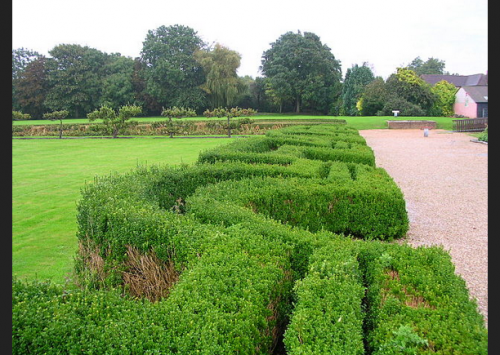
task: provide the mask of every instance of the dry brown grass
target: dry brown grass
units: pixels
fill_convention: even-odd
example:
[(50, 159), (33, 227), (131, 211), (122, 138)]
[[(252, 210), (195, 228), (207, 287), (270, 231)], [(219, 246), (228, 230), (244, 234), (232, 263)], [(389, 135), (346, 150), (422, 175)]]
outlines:
[(131, 246), (127, 246), (127, 254), (128, 258), (126, 262), (127, 271), (123, 272), (123, 280), (130, 293), (137, 297), (145, 297), (151, 301), (154, 302), (168, 296), (170, 289), (177, 281), (179, 276), (175, 269), (172, 261), (166, 262), (159, 259), (153, 252), (146, 254), (142, 254), (135, 248)]
[(99, 253), (99, 248), (93, 243), (87, 240), (88, 241), (80, 241), (78, 247), (78, 256), (88, 272), (91, 274), (93, 279), (99, 283), (104, 283), (107, 276), (104, 266), (105, 266), (104, 260)]

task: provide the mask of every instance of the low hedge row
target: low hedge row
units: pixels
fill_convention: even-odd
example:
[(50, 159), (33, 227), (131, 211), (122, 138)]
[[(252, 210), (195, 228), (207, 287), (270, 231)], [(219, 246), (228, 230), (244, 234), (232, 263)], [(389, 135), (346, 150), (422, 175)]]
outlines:
[(270, 241), (247, 230), (232, 230), (227, 232), (227, 238), (211, 247), (192, 268), (184, 272), (165, 303), (164, 313), (172, 335), (167, 353), (191, 354), (195, 353), (212, 354), (228, 354), (232, 353), (251, 354), (264, 354), (274, 347), (284, 326), (289, 309), (289, 297), (292, 284), (289, 260), (290, 248), (279, 241)]
[[(75, 268), (84, 290), (75, 290), (43, 285), (29, 285), (13, 280), (13, 353), (95, 353), (166, 354), (221, 353), (262, 354), (271, 352), (301, 354), (342, 353), (350, 354), (439, 353), (486, 353), (487, 333), (474, 302), (469, 300), (465, 283), (454, 271), (450, 256), (445, 251), (349, 238), (340, 234), (369, 239), (392, 239), (405, 235), (408, 225), (403, 196), (389, 175), (372, 163), (305, 158), (304, 150), (356, 151), (365, 144), (355, 138), (358, 132), (344, 126), (289, 127), (267, 136), (236, 140), (225, 147), (201, 154), (198, 163), (192, 166), (140, 168), (130, 173), (99, 178), (84, 188), (77, 208), (78, 238), (83, 247), (76, 259)], [(146, 260), (154, 260), (159, 268), (172, 264), (178, 280), (154, 303), (120, 294), (129, 287), (125, 277), (131, 270), (131, 247)], [(136, 276), (149, 283), (148, 274), (144, 273)], [(281, 337), (285, 348), (280, 348)]]
[(366, 302), (368, 306), (365, 323), (367, 348), (368, 352), (377, 355), (388, 354), (487, 354), (488, 336), (482, 317), (477, 310), (477, 302), (470, 299), (464, 280), (456, 274), (450, 255), (440, 246), (414, 248), (408, 245), (402, 245), (374, 242), (364, 244), (360, 251), (359, 259), (367, 287)]
[[(279, 138), (286, 138), (300, 142), (310, 142), (315, 143), (318, 145), (331, 146), (333, 142), (340, 141), (351, 143), (366, 144), (366, 140), (361, 136), (359, 134), (357, 130), (349, 126), (339, 126), (335, 127), (335, 130), (326, 130), (322, 127), (306, 126), (291, 126), (280, 129), (266, 132), (266, 137)], [(317, 143), (323, 142), (323, 144), (319, 144)]]
[[(224, 237), (185, 271), (168, 298), (157, 303), (129, 298), (116, 290), (104, 291), (91, 291), (74, 290), (48, 284), (28, 284), (13, 280), (13, 354), (38, 353), (120, 353), (143, 354), (240, 353), (247, 354), (266, 353), (274, 347), (279, 334), (285, 329), (284, 341), (287, 354), (321, 354), (332, 353), (353, 354), (488, 354), (487, 333), (475, 302), (469, 299), (463, 279), (456, 275), (449, 254), (439, 247), (412, 247), (405, 245), (354, 241), (322, 233), (306, 236), (307, 232), (265, 222), (266, 227), (252, 221), (225, 229)], [(287, 234), (288, 243), (295, 238), (310, 248), (306, 272), (293, 288), (288, 257), (293, 253), (291, 244), (280, 241), (279, 237)]]
[[(300, 139), (281, 138), (269, 137), (259, 137), (259, 139), (243, 139), (234, 143), (226, 145), (206, 151), (200, 153), (198, 163), (213, 163), (219, 161), (238, 161), (250, 163), (258, 163), (287, 165), (292, 164), (297, 157), (313, 160), (328, 161), (336, 161), (351, 162), (375, 166), (375, 159), (372, 149), (364, 143), (353, 143), (343, 140), (316, 139), (316, 142)], [(290, 151), (289, 146), (295, 148)]]
[(160, 354), (161, 345), (169, 342), (167, 328), (162, 324), (163, 312), (159, 309), (163, 303), (152, 303), (146, 300), (133, 299), (116, 289), (84, 291), (77, 289), (70, 289), (47, 282), (23, 282), (13, 279), (12, 288), (12, 354)]
[[(339, 179), (328, 180), (309, 178), (282, 178), (266, 177), (223, 182), (198, 189), (195, 194), (187, 198), (186, 210), (199, 218), (214, 213), (210, 203), (206, 205), (198, 196), (211, 197), (222, 202), (227, 202), (227, 214), (237, 205), (245, 207), (256, 213), (262, 214), (283, 223), (301, 227), (314, 232), (324, 229), (336, 233), (340, 233), (366, 239), (392, 240), (404, 236), (408, 229), (408, 221), (403, 196), (394, 184), (363, 184), (350, 180), (339, 183)], [(215, 221), (215, 217), (210, 219)]]
[(450, 255), (439, 246), (413, 248), (407, 245), (389, 244), (380, 242), (336, 241), (327, 241), (323, 247), (315, 249), (309, 261), (309, 270), (306, 276), (295, 284), (296, 302), (284, 339), (288, 354), (322, 354), (329, 353), (352, 354), (488, 354), (488, 332), (478, 311), (476, 301), (469, 298), (464, 280), (456, 274)]
[[(214, 121), (186, 121), (181, 119), (172, 121), (171, 126), (167, 120), (142, 123), (132, 120), (130, 126), (124, 129), (121, 133), (123, 135), (146, 136), (169, 136), (169, 130), (172, 130), (177, 135), (188, 136), (195, 135), (227, 135), (227, 120), (223, 119)], [(230, 125), (233, 135), (261, 135), (271, 130), (297, 124), (297, 122), (283, 121), (259, 121), (249, 122), (248, 119), (232, 119)], [(88, 136), (111, 136), (112, 132), (103, 124), (98, 123), (88, 124), (81, 123), (71, 124), (65, 123), (62, 125), (63, 133), (63, 137)], [(12, 137), (38, 136), (51, 136), (55, 137), (59, 136), (59, 124), (41, 124), (37, 125), (12, 125)], [(332, 120), (328, 120), (328, 124), (343, 124)]]
[(324, 165), (322, 162), (303, 159), (296, 159), (293, 163), (285, 166), (260, 163), (247, 163), (239, 161), (215, 162), (212, 164), (200, 164), (191, 166), (165, 167), (161, 169), (155, 169), (155, 179), (151, 184), (149, 188), (152, 195), (158, 196), (160, 207), (169, 210), (174, 210), (183, 209), (183, 204), (186, 198), (194, 193), (197, 188), (210, 184), (213, 184), (228, 180), (240, 180), (246, 178), (252, 178), (269, 176), (274, 177), (319, 177)]
[[(80, 243), (97, 249), (98, 257), (103, 258), (104, 270), (108, 276), (106, 282), (113, 287), (123, 282), (121, 276), (127, 256), (127, 247), (131, 246), (143, 253), (151, 252), (164, 262), (173, 261), (178, 273), (183, 270), (218, 238), (220, 233), (213, 228), (198, 222), (192, 218), (167, 211), (160, 208), (159, 197), (152, 192), (151, 185), (157, 181), (156, 168), (148, 169), (142, 168), (133, 173), (103, 177), (95, 180), (94, 184), (82, 188), (82, 198), (77, 207), (77, 220), (78, 224), (77, 237)], [(78, 275), (86, 277), (92, 274), (85, 263), (78, 262), (76, 266)]]
[(286, 320), (292, 283), (288, 259), (289, 247), (276, 241), (271, 242), (246, 230), (232, 230), (214, 245), (184, 272), (168, 298), (155, 303), (123, 297), (116, 290), (87, 292), (79, 290), (68, 292), (57, 286), (24, 284), (17, 281), (13, 281), (13, 323), (12, 342), (14, 354), (42, 353), (51, 354), (67, 353), (106, 354), (215, 354), (240, 353), (244, 354), (265, 353), (274, 346)]
[(363, 323), (364, 319), (363, 304), (365, 289), (357, 258), (357, 250), (349, 243), (336, 240), (335, 242), (327, 241), (322, 247), (315, 249), (310, 258), (308, 272), (304, 278), (295, 283), (296, 304), (291, 319), (284, 336), (284, 343), (289, 354), (365, 354), (364, 343)]

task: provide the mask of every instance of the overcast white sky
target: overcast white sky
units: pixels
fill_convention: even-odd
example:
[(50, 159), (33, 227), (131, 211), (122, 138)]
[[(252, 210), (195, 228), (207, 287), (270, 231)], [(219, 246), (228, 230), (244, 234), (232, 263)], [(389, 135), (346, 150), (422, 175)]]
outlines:
[(242, 58), (238, 75), (262, 76), (259, 71), (262, 53), (283, 34), (289, 31), (313, 32), (330, 48), (336, 59), (341, 60), (343, 76), (352, 65), (368, 62), (375, 74), (387, 78), (399, 66), (406, 65), (418, 56), (425, 61), (432, 56), (446, 62), (446, 71), (463, 75), (484, 73), (488, 70), (487, 53), (487, 30), (488, 12), (487, 0), (343, 0), (250, 0), (143, 0), (12, 0), (12, 49), (24, 48), (36, 51), (47, 56), (49, 51), (59, 44), (78, 44), (91, 47), (107, 53), (117, 53), (134, 58), (139, 56), (148, 31), (159, 27), (179, 24), (192, 27), (205, 42), (217, 42), (241, 54)]

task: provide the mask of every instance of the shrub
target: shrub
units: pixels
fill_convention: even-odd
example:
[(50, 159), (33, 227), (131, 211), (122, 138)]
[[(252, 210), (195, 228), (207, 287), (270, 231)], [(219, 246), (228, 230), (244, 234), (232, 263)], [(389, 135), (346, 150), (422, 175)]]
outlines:
[(82, 291), (66, 292), (59, 287), (47, 285), (24, 285), (16, 281), (13, 285), (13, 346), (17, 353), (57, 352), (112, 353), (235, 353), (267, 353), (276, 342), (285, 322), (288, 311), (288, 297), (291, 287), (291, 275), (288, 257), (290, 248), (280, 242), (267, 240), (246, 230), (233, 229), (211, 246), (209, 251), (198, 259), (182, 276), (167, 298), (155, 303), (122, 298), (116, 289), (107, 291)]
[(286, 317), (288, 300), (291, 286), (290, 271), (288, 261), (288, 247), (277, 241), (268, 241), (246, 230), (234, 230), (228, 231), (228, 236), (223, 242), (213, 246), (199, 261), (194, 267), (186, 271), (166, 302), (163, 313), (170, 327), (171, 340), (169, 346), (170, 352), (187, 354), (199, 352), (207, 354), (250, 353), (264, 354), (269, 351), (277, 340)]
[[(375, 166), (373, 151), (366, 144), (365, 140), (357, 134), (345, 133), (338, 133), (335, 127), (326, 126), (330, 134), (312, 138), (306, 135), (300, 136), (300, 130), (296, 126), (293, 134), (281, 134), (272, 133), (265, 137), (260, 137), (256, 139), (247, 139), (235, 141), (229, 144), (200, 153), (198, 163), (213, 163), (217, 161), (241, 161), (251, 163), (260, 163), (285, 165), (290, 164), (298, 157), (314, 160), (328, 161), (332, 160), (361, 163)], [(299, 148), (288, 150), (281, 149), (291, 145)]]
[(22, 112), (18, 111), (12, 111), (12, 119), (13, 121), (22, 120), (27, 120), (31, 119), (31, 115), (29, 114), (23, 114)]
[(475, 301), (470, 299), (463, 279), (456, 274), (450, 255), (439, 246), (413, 248), (407, 245), (384, 244), (373, 242), (362, 245), (360, 258), (367, 285), (367, 303), (369, 307), (366, 317), (368, 350), (374, 354), (417, 353), (448, 354), (452, 353), (475, 354), (487, 354), (487, 333)]
[[(228, 212), (236, 205), (248, 208), (255, 213), (263, 214), (282, 223), (300, 227), (315, 232), (323, 229), (336, 233), (348, 234), (362, 238), (391, 240), (405, 235), (408, 228), (408, 221), (403, 197), (395, 184), (381, 184), (374, 189), (374, 183), (364, 186), (349, 179), (348, 183), (330, 182), (321, 179), (281, 178), (264, 178), (260, 179), (247, 179), (236, 182), (228, 181), (198, 189), (195, 196), (209, 196), (217, 200), (226, 202)], [(193, 200), (193, 196), (187, 199), (187, 211), (197, 215), (201, 214), (206, 215), (212, 212), (208, 205), (204, 205), (200, 199)]]
[(288, 354), (364, 354), (363, 333), (363, 322), (364, 318), (362, 302), (364, 294), (363, 278), (358, 266), (357, 251), (353, 244), (335, 240), (327, 243), (313, 252), (309, 261), (309, 272), (303, 279), (296, 282), (294, 288), (296, 295), (296, 305), (293, 311), (290, 322), (285, 333), (284, 340)]
[(397, 97), (390, 97), (384, 105), (384, 106), (381, 110), (377, 112), (377, 116), (392, 116), (392, 110), (400, 110), (399, 116), (427, 116), (427, 114), (423, 108), (416, 104), (412, 103), (408, 101), (403, 98)]
[(44, 282), (35, 281), (30, 283), (13, 280), (12, 285), (12, 354), (44, 353), (49, 354), (65, 353), (108, 354), (148, 354), (159, 353), (169, 341), (168, 324), (164, 323), (159, 304), (153, 304), (146, 300), (132, 299), (115, 289), (88, 292), (77, 289), (67, 289), (62, 286)]
[(318, 172), (322, 165), (320, 162), (316, 162), (304, 159), (297, 159), (291, 164), (286, 166), (265, 164), (261, 163), (249, 163), (237, 161), (214, 162), (213, 164), (199, 164), (192, 166), (168, 167), (158, 169), (155, 173), (155, 180), (151, 182), (150, 189), (152, 194), (158, 196), (160, 207), (167, 210), (171, 210), (181, 212), (185, 210), (185, 201), (188, 196), (194, 193), (197, 188), (205, 185), (217, 183), (228, 180), (240, 180), (246, 178), (250, 178), (268, 176), (278, 176), (289, 177), (296, 176), (309, 177), (318, 176)]
[(488, 128), (487, 126), (483, 132), (482, 132), (478, 138), (479, 142), (480, 141), (488, 142)]

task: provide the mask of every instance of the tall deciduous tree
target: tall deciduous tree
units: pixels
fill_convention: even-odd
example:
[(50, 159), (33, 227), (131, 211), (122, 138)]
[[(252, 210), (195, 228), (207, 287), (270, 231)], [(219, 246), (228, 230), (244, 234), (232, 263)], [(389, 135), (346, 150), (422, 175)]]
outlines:
[(81, 117), (96, 108), (99, 102), (102, 92), (102, 79), (104, 75), (103, 69), (105, 68), (106, 60), (106, 54), (96, 49), (91, 48), (74, 44), (62, 44), (53, 48), (49, 53), (52, 57), (47, 62), (49, 89), (46, 100), (46, 106), (52, 110), (59, 110), (64, 109), (68, 110), (73, 117)]
[(146, 64), (138, 57), (134, 59), (134, 68), (132, 76), (132, 86), (134, 94), (134, 102), (139, 105), (144, 109), (143, 113), (147, 115), (150, 114), (156, 114), (162, 111), (162, 107), (158, 100), (150, 94), (146, 92), (147, 81), (145, 76)]
[(178, 106), (191, 107), (197, 110), (203, 108), (206, 103), (205, 94), (200, 87), (205, 81), (202, 66), (195, 60), (194, 53), (203, 47), (204, 43), (194, 30), (189, 27), (180, 25), (174, 25), (168, 27), (164, 26), (148, 31), (141, 53), (141, 60), (145, 63), (144, 74), (146, 85), (145, 91), (157, 100), (159, 104), (165, 107)]
[(266, 88), (265, 83), (267, 78), (260, 77), (256, 77), (254, 81), (250, 85), (250, 90), (252, 98), (252, 107), (262, 112), (270, 112), (271, 110), (270, 100), (266, 92)]
[(362, 66), (354, 65), (350, 68), (347, 69), (346, 76), (342, 88), (342, 114), (352, 116), (359, 115), (359, 110), (355, 107), (360, 98), (366, 86), (375, 79), (372, 70), (368, 66), (366, 62)]
[(12, 80), (16, 79), (19, 75), (26, 67), (29, 63), (42, 56), (38, 52), (24, 48), (12, 49)]
[(293, 99), (296, 112), (300, 112), (302, 106), (327, 113), (331, 108), (331, 104), (340, 95), (341, 87), (341, 68), (340, 61), (336, 60), (329, 47), (321, 42), (319, 37), (310, 32), (298, 33), (288, 32), (283, 35), (275, 42), (271, 44), (271, 48), (263, 53), (261, 71), (269, 80), (269, 94), (281, 102)]
[[(288, 81), (286, 73), (281, 72), (271, 77), (265, 77), (265, 93), (269, 98), (271, 103), (279, 107), (279, 113), (283, 113), (283, 106), (288, 102), (292, 102), (294, 96), (292, 87), (292, 83)], [(297, 103), (294, 108), (297, 109)]]
[(33, 119), (41, 119), (45, 110), (45, 106), (44, 105), (48, 88), (46, 64), (46, 58), (42, 56), (29, 63), (23, 71), (19, 75), (16, 80), (15, 99), (24, 112), (29, 113)]
[(12, 49), (12, 108), (18, 110), (22, 109), (21, 108), (17, 100), (17, 96), (16, 95), (18, 80), (23, 72), (25, 70), (29, 63), (41, 57), (41, 56), (38, 52), (24, 48)]
[(237, 70), (240, 65), (241, 59), (241, 55), (234, 51), (217, 43), (213, 49), (214, 50), (198, 51), (196, 54), (196, 58), (203, 68), (206, 76), (206, 81), (202, 87), (208, 94), (211, 106), (213, 108), (221, 106), (232, 106), (238, 98), (238, 92), (239, 80), (237, 74)]
[(100, 104), (109, 104), (112, 108), (117, 109), (121, 106), (135, 102), (135, 95), (132, 80), (134, 72), (134, 61), (132, 58), (122, 56), (118, 53), (113, 53), (107, 57), (104, 69), (104, 76), (102, 79), (102, 95), (100, 99)]
[(425, 74), (446, 74), (444, 70), (445, 66), (445, 62), (436, 58), (431, 57), (424, 62), (420, 57), (416, 57), (407, 67), (408, 69), (412, 70), (419, 76)]

